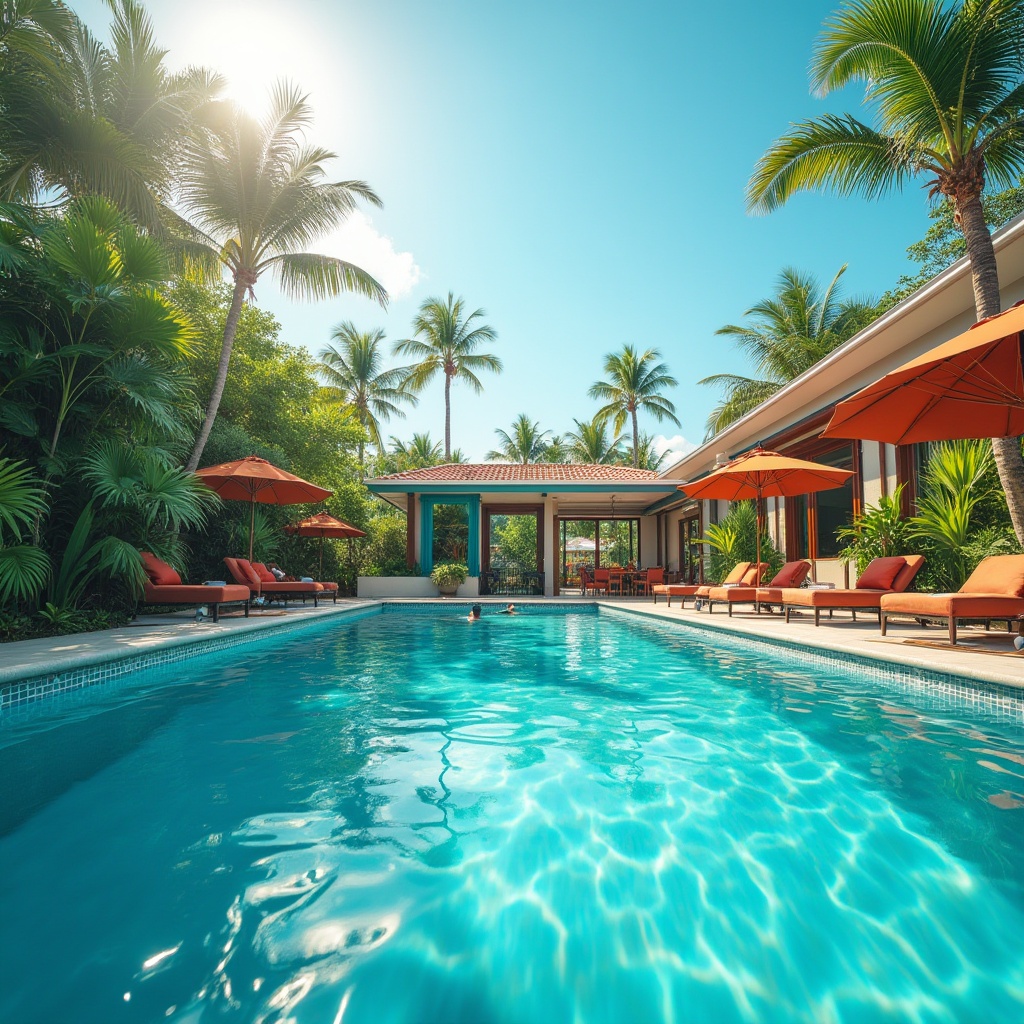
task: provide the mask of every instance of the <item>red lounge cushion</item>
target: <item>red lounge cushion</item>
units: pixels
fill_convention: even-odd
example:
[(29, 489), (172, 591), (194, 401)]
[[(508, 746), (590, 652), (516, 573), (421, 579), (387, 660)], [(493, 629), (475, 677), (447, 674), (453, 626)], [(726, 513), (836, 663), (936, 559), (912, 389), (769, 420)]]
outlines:
[(157, 558), (149, 552), (140, 552), (144, 569), (152, 584), (158, 586), (180, 585), (182, 581), (178, 573), (166, 563)]
[(251, 563), (253, 568), (262, 583), (276, 583), (277, 579), (269, 569), (262, 563)]
[(241, 574), (252, 586), (259, 587), (262, 581), (250, 562), (247, 559), (239, 558), (236, 563)]
[(905, 564), (905, 559), (901, 556), (876, 558), (870, 563), (856, 583), (856, 589), (890, 590), (896, 577)]
[(770, 581), (769, 586), (774, 587), (787, 588), (799, 586), (807, 574), (808, 563), (804, 560), (797, 560), (785, 564), (776, 576)]
[(1024, 596), (1024, 555), (1006, 555), (984, 558), (961, 588), (959, 592), (965, 594), (978, 593), (1019, 597)]

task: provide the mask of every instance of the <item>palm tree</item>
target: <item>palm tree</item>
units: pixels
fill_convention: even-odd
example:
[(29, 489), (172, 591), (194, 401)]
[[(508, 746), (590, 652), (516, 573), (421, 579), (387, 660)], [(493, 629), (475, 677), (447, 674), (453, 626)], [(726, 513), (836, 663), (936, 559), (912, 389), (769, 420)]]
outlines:
[(500, 442), (500, 447), (487, 453), (486, 459), (523, 464), (535, 463), (543, 460), (547, 450), (550, 431), (541, 431), (539, 421), (531, 421), (524, 412), (518, 416), (512, 426), (511, 434), (499, 429), (495, 430)]
[[(997, 263), (980, 199), (987, 180), (1004, 189), (1014, 184), (1024, 165), (1024, 7), (1022, 0), (962, 0), (958, 5), (935, 0), (854, 0), (827, 21), (812, 58), (811, 77), (819, 96), (857, 81), (866, 82), (866, 100), (875, 110), (874, 128), (850, 115), (827, 115), (798, 124), (772, 145), (759, 162), (748, 186), (748, 203), (752, 210), (768, 212), (782, 205), (798, 190), (829, 188), (844, 196), (858, 191), (873, 199), (917, 176), (927, 174), (932, 196), (942, 196), (951, 203), (964, 238), (971, 266), (977, 317), (984, 318), (1000, 311)], [(1024, 543), (1024, 467), (1018, 438), (993, 439), (993, 449), (1017, 538)]]
[(221, 104), (222, 123), (208, 135), (207, 144), (195, 147), (189, 154), (181, 193), (186, 207), (233, 278), (234, 290), (224, 329), (221, 353), (204, 419), (186, 468), (197, 468), (221, 401), (242, 304), (263, 273), (273, 270), (284, 291), (294, 298), (323, 299), (351, 290), (386, 304), (387, 296), (382, 286), (361, 268), (337, 258), (295, 250), (341, 224), (352, 212), (360, 198), (380, 206), (380, 200), (367, 184), (357, 181), (327, 182), (323, 165), (334, 153), (304, 144), (303, 132), (312, 119), (308, 98), (286, 83), (279, 83), (272, 91), (271, 110), (260, 122), (235, 105)]
[(570, 446), (569, 451), (571, 460), (576, 463), (585, 464), (619, 464), (626, 455), (622, 447), (623, 436), (615, 431), (613, 438), (609, 440), (607, 422), (601, 422), (596, 418), (589, 422), (574, 420), (576, 428), (565, 436)]
[(632, 435), (633, 467), (639, 466), (638, 412), (642, 410), (655, 416), (659, 422), (667, 419), (678, 426), (679, 422), (674, 412), (674, 405), (660, 393), (665, 389), (677, 386), (678, 381), (668, 374), (666, 364), (659, 362), (660, 354), (657, 349), (648, 349), (640, 355), (633, 346), (625, 345), (620, 353), (612, 353), (606, 357), (604, 371), (609, 380), (596, 382), (588, 391), (589, 397), (606, 401), (605, 405), (596, 413), (595, 420), (604, 423), (612, 420), (615, 433), (620, 433), (627, 419), (631, 419)]
[[(343, 321), (332, 330), (331, 337), (335, 343), (321, 350), (318, 371), (327, 384), (329, 393), (338, 400), (353, 407), (357, 418), (372, 442), (379, 449), (383, 448), (380, 432), (380, 420), (386, 421), (392, 417), (405, 418), (405, 413), (397, 404), (401, 402), (417, 403), (416, 397), (401, 386), (408, 373), (407, 368), (382, 369), (382, 344), (386, 333), (381, 329), (360, 333), (351, 321)], [(364, 454), (364, 441), (359, 439), (358, 458), (361, 473), (365, 471)]]
[(431, 467), (439, 464), (442, 460), (441, 443), (432, 441), (428, 433), (414, 433), (410, 442), (404, 442), (394, 436), (390, 438), (392, 445), (391, 453), (395, 463), (395, 471), (399, 472), (414, 469)]
[(712, 411), (707, 422), (707, 437), (712, 436), (756, 407), (869, 323), (875, 314), (874, 304), (855, 300), (840, 302), (837, 296), (838, 283), (846, 268), (844, 264), (823, 294), (815, 277), (787, 267), (781, 272), (776, 295), (761, 301), (744, 312), (750, 323), (723, 326), (715, 333), (737, 339), (740, 347), (754, 362), (762, 377), (755, 379), (729, 374), (718, 374), (699, 380), (699, 384), (725, 387), (725, 397)]
[(112, 4), (111, 48), (99, 43), (67, 6), (54, 0), (11, 0), (0, 7), (0, 107), (3, 111), (4, 144), (0, 149), (0, 194), (6, 199), (59, 200), (97, 193), (111, 199), (136, 222), (161, 233), (168, 223), (181, 223), (168, 207), (174, 172), (179, 163), (183, 140), (195, 131), (199, 115), (220, 89), (224, 80), (205, 69), (191, 68), (172, 73), (164, 67), (165, 50), (156, 45), (149, 16), (136, 0), (117, 0)]
[(637, 468), (653, 471), (658, 471), (666, 458), (667, 452), (656, 453), (654, 446), (654, 436), (641, 432), (639, 436)]
[(475, 372), (484, 370), (501, 373), (502, 361), (494, 355), (476, 351), (480, 346), (497, 338), (495, 328), (479, 322), (486, 314), (482, 308), (466, 315), (464, 301), (449, 292), (446, 300), (436, 297), (425, 299), (413, 323), (415, 337), (397, 342), (393, 352), (419, 361), (410, 370), (407, 385), (418, 393), (439, 372), (443, 372), (445, 379), (445, 437), (444, 450), (446, 460), (451, 458), (450, 401), (451, 383), (456, 376), (465, 380), (478, 394), (484, 389)]

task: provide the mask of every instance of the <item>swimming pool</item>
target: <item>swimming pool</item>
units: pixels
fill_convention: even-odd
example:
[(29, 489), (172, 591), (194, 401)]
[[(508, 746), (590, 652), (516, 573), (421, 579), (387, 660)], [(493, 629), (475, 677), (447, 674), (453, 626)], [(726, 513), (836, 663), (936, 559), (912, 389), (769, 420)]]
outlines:
[(1024, 729), (998, 713), (965, 714), (951, 699), (710, 643), (673, 627), (594, 613), (487, 616), (475, 625), (444, 609), (420, 614), (388, 612), (148, 672), (129, 689), (83, 694), (52, 715), (40, 709), (0, 731), (5, 796), (0, 824), (1, 944), (0, 1020), (23, 1022), (247, 1021), (1020, 1020), (1024, 1014), (1024, 842)]

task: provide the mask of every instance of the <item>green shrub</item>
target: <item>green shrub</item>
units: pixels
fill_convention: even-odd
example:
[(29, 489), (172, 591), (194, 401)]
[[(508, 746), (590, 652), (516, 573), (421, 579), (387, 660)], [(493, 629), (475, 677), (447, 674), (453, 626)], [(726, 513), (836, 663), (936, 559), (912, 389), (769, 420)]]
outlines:
[[(718, 524), (709, 525), (699, 543), (710, 548), (708, 572), (710, 582), (720, 582), (741, 561), (755, 562), (757, 557), (757, 527), (754, 501), (741, 501), (733, 504), (728, 513)], [(764, 577), (770, 578), (776, 574), (784, 562), (784, 558), (774, 545), (769, 535), (765, 524), (762, 530), (760, 549), (761, 562), (770, 566)]]
[(877, 505), (868, 505), (850, 526), (841, 527), (837, 532), (838, 539), (848, 541), (839, 556), (842, 561), (854, 564), (858, 577), (874, 558), (911, 554), (916, 552), (920, 545), (914, 540), (914, 531), (911, 521), (902, 515), (901, 502), (904, 485), (900, 484), (891, 496), (881, 496)]

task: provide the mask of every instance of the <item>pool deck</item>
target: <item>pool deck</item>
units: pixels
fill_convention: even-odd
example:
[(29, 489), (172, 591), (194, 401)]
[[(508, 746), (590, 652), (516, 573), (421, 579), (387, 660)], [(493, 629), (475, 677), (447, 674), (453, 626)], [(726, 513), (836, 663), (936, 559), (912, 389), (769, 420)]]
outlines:
[[(780, 616), (737, 611), (730, 617), (724, 610), (711, 614), (642, 599), (583, 598), (568, 593), (559, 598), (515, 598), (516, 605), (542, 605), (557, 602), (596, 603), (605, 608), (712, 631), (725, 639), (732, 635), (814, 651), (872, 659), (888, 665), (959, 676), (967, 680), (1019, 689), (1024, 697), (1024, 654), (1015, 652), (1010, 633), (962, 628), (956, 648), (947, 644), (945, 627), (924, 628), (914, 623), (890, 623), (888, 637), (881, 637), (875, 616), (863, 612), (855, 623), (845, 611), (815, 627), (809, 617), (796, 618), (787, 625)], [(248, 619), (239, 614), (223, 614), (219, 623), (196, 622), (191, 612), (141, 616), (128, 626), (99, 632), (0, 644), (0, 687), (22, 680), (72, 671), (179, 646), (245, 634), (260, 636), (386, 604), (446, 603), (433, 599), (379, 601), (353, 598), (317, 608), (303, 607), (252, 613)], [(484, 615), (505, 605), (508, 599), (483, 598)], [(455, 598), (448, 603), (465, 606), (473, 602)]]

